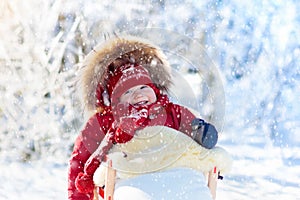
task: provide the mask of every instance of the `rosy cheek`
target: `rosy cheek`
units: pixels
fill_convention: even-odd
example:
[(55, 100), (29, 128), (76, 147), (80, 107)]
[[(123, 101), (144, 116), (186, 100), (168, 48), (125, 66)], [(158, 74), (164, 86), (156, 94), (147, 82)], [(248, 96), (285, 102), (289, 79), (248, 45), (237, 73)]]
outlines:
[(151, 95), (150, 98), (151, 103), (157, 102), (156, 101), (157, 99), (155, 95)]
[(120, 102), (123, 103), (128, 103), (129, 99), (127, 96), (123, 96), (125, 97), (120, 98)]

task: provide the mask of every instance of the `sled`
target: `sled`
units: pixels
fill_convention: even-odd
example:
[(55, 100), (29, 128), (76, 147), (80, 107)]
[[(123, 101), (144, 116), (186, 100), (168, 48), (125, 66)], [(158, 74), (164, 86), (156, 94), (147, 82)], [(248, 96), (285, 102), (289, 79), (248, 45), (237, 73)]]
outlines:
[[(95, 185), (94, 194), (94, 200), (113, 200), (114, 187), (116, 175), (116, 170), (112, 168), (111, 164), (110, 166), (107, 167), (106, 175), (107, 179), (106, 182), (106, 186), (103, 188), (96, 186)], [(209, 189), (212, 196), (212, 199), (214, 200), (216, 199), (217, 183), (218, 179), (221, 179), (222, 181), (223, 177), (220, 174), (217, 167), (214, 167), (213, 169), (206, 174), (205, 175), (207, 178), (207, 185)]]
[[(163, 169), (164, 170), (152, 168), (146, 169), (149, 164), (145, 165), (141, 164), (137, 166), (128, 164), (124, 161), (122, 164), (122, 158), (126, 161), (130, 158), (135, 161), (134, 154), (128, 154), (125, 160), (124, 158), (124, 154), (118, 153), (125, 149), (129, 152), (140, 152), (145, 146), (145, 141), (135, 140), (129, 142), (119, 148), (115, 147), (110, 153), (106, 164), (105, 181), (105, 187), (103, 188), (96, 186), (95, 189), (95, 200), (113, 200), (114, 191), (115, 189), (116, 175), (118, 172), (118, 178), (122, 177), (122, 173), (116, 170), (123, 166), (123, 171), (131, 171), (128, 169), (134, 169), (139, 173), (143, 174), (142, 170), (149, 171), (153, 173), (179, 167), (184, 167), (194, 169), (204, 174), (207, 187), (208, 187), (211, 194), (212, 199), (216, 200), (217, 186), (218, 179), (223, 179), (222, 174), (230, 171), (232, 160), (226, 150), (220, 147), (215, 147), (212, 149), (206, 149), (197, 144), (190, 138), (178, 131), (167, 127), (160, 127), (160, 130), (165, 134), (163, 135), (157, 136), (157, 142), (154, 135), (150, 137), (154, 140), (150, 144), (146, 144), (148, 149), (157, 148), (157, 144), (161, 144), (161, 140), (164, 140), (163, 145), (167, 145), (168, 148), (165, 152), (161, 151), (157, 151), (161, 160), (152, 161), (153, 165), (152, 167), (159, 166), (168, 166)], [(152, 127), (143, 129), (145, 135), (154, 132), (156, 127)], [(172, 162), (172, 160), (166, 160), (178, 155), (183, 155), (177, 159), (172, 164), (168, 165), (167, 164)], [(149, 157), (158, 156), (153, 153)], [(124, 179), (128, 178), (123, 175)], [(139, 133), (140, 137), (143, 134)], [(147, 159), (144, 155), (143, 158)], [(178, 141), (177, 145), (175, 141)]]

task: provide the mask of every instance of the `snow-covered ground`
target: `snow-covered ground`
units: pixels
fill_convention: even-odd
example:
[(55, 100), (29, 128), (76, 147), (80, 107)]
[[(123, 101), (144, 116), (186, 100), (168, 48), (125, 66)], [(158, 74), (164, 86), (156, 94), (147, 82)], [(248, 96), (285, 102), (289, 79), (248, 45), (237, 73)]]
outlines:
[[(300, 159), (299, 152), (300, 148), (291, 148), (284, 150), (267, 145), (263, 146), (260, 144), (250, 144), (246, 145), (228, 144), (222, 142), (222, 146), (228, 150), (232, 155), (234, 159), (234, 163), (231, 173), (226, 175), (223, 180), (218, 183), (217, 200), (254, 200), (252, 199), (266, 200), (279, 199), (277, 200), (294, 199), (299, 199), (299, 188), (300, 172), (299, 163)], [(67, 164), (56, 164), (50, 161), (39, 161), (24, 164), (15, 162), (9, 163), (1, 163), (1, 172), (0, 199), (28, 199), (32, 200), (39, 199), (67, 199)]]
[[(67, 199), (67, 164), (71, 146), (79, 129), (80, 119), (77, 115), (76, 101), (70, 97), (73, 90), (69, 85), (69, 80), (74, 74), (73, 65), (108, 33), (133, 30), (137, 27), (157, 27), (167, 30), (171, 30), (181, 35), (194, 38), (202, 44), (218, 70), (226, 101), (223, 105), (225, 114), (219, 144), (231, 154), (234, 160), (232, 171), (218, 183), (217, 200), (271, 200), (300, 199), (300, 141), (299, 137), (300, 125), (299, 93), (300, 83), (300, 17), (299, 13), (300, 3), (292, 0), (282, 1), (263, 1), (259, 0), (247, 1), (230, 0), (174, 1), (128, 1), (122, 4), (115, 1), (98, 0), (74, 1), (34, 1), (2, 0), (0, 4), (0, 161), (0, 199)], [(193, 59), (194, 48), (187, 46), (187, 52), (183, 57), (186, 64)], [(177, 46), (185, 48), (183, 39), (170, 48), (164, 47), (171, 54)], [(200, 95), (206, 94), (194, 87), (193, 91)], [(175, 55), (172, 61), (176, 65), (180, 56)], [(187, 81), (193, 86), (193, 80), (190, 76)]]
[[(235, 200), (241, 199), (245, 200), (256, 199), (268, 200), (275, 199), (299, 199), (299, 180), (300, 176), (299, 161), (299, 156), (296, 157), (297, 152), (299, 152), (299, 148), (288, 149), (287, 152), (283, 152), (284, 150), (277, 148), (255, 145), (235, 145), (231, 146), (225, 145), (229, 151), (234, 155), (234, 164), (231, 173), (225, 177), (223, 181), (219, 181), (218, 199), (237, 199)], [(285, 153), (291, 156), (283, 160), (283, 154)], [(290, 162), (297, 162), (298, 159), (298, 163), (290, 164)]]
[(53, 163), (49, 163), (42, 161), (44, 162), (36, 162), (23, 164), (14, 162), (10, 163), (1, 163), (1, 175), (2, 183), (0, 187), (0, 198), (3, 199), (50, 199), (67, 199), (67, 169), (66, 165), (57, 164)]

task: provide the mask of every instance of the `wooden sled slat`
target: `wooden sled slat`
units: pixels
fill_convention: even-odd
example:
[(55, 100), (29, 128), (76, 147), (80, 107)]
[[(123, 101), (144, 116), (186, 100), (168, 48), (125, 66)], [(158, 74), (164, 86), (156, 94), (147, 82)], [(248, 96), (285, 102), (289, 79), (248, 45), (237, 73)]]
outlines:
[(212, 196), (213, 200), (217, 199), (216, 198), (217, 183), (219, 171), (218, 171), (217, 167), (214, 167), (210, 172), (209, 170), (208, 177), (208, 186)]
[(112, 168), (112, 162), (110, 159), (108, 162), (108, 166), (106, 172), (105, 186), (104, 193), (104, 200), (113, 200), (114, 189), (115, 185), (116, 171), (116, 170)]

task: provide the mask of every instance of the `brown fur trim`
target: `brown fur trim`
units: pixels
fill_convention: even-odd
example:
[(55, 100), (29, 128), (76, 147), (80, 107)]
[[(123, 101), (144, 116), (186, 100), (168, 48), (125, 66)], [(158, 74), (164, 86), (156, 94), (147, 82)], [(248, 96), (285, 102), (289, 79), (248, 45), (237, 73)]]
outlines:
[(166, 90), (170, 87), (171, 81), (171, 68), (162, 51), (157, 47), (146, 40), (130, 36), (124, 37), (117, 37), (109, 40), (104, 43), (97, 46), (86, 56), (85, 60), (82, 64), (80, 75), (79, 85), (84, 106), (87, 111), (91, 111), (95, 110), (96, 100), (96, 91), (99, 83), (105, 86), (104, 78), (107, 72), (107, 69), (110, 64), (118, 65), (126, 59), (131, 62), (143, 65), (149, 72), (154, 83), (162, 90)]

